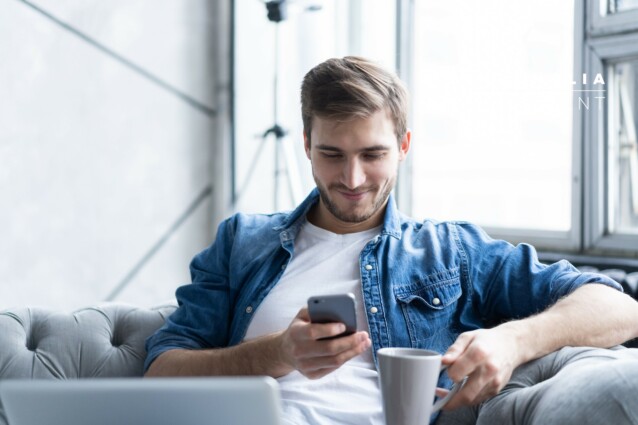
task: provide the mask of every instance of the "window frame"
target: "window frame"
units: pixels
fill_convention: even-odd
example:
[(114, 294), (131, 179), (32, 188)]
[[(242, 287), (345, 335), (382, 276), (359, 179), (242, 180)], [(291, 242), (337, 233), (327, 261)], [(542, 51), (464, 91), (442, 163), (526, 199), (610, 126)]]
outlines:
[[(591, 171), (588, 175), (585, 188), (585, 222), (588, 224), (585, 229), (585, 245), (588, 251), (595, 253), (608, 253), (612, 252), (616, 255), (636, 255), (638, 244), (638, 235), (622, 234), (613, 234), (609, 232), (608, 227), (608, 157), (609, 130), (607, 126), (608, 120), (607, 106), (599, 113), (590, 115), (585, 117), (585, 139), (586, 165)], [(594, 75), (599, 72), (608, 77), (607, 72), (607, 64), (638, 58), (638, 31), (628, 34), (622, 33), (611, 35), (588, 37), (586, 51), (587, 70)], [(607, 105), (613, 101), (613, 92), (608, 90)]]
[[(414, 0), (396, 0), (396, 45), (395, 49), (397, 74), (405, 84), (409, 92), (413, 87), (414, 29)], [(412, 174), (413, 176), (413, 155), (408, 155), (399, 169), (395, 191), (397, 205), (404, 211), (411, 213), (413, 212), (413, 204), (414, 188)], [(413, 101), (411, 95), (408, 100), (408, 123), (412, 123), (413, 111)]]
[(601, 36), (638, 30), (638, 9), (633, 9), (627, 11), (601, 15), (600, 11), (603, 3), (607, 4), (607, 0), (588, 0), (587, 9), (591, 13), (588, 13), (588, 34), (592, 36)]

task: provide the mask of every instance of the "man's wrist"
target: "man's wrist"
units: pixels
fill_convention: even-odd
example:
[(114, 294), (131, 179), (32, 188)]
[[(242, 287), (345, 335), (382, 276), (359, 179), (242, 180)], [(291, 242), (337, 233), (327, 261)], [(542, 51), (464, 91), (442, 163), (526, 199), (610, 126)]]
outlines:
[(294, 368), (291, 364), (286, 353), (286, 343), (285, 332), (282, 331), (266, 336), (267, 342), (269, 347), (268, 351), (271, 359), (273, 368), (270, 375), (276, 378), (286, 375), (294, 370)]
[(499, 326), (502, 331), (507, 333), (514, 347), (515, 368), (516, 367), (537, 357), (538, 355), (537, 338), (534, 334), (534, 327), (525, 320), (517, 320), (513, 321), (507, 322)]
[(266, 335), (248, 342), (246, 346), (242, 348), (262, 354), (256, 354), (262, 359), (255, 362), (260, 370), (255, 370), (256, 374), (265, 374), (277, 378), (288, 374), (294, 370), (294, 369), (287, 359), (285, 347), (285, 336), (283, 331)]

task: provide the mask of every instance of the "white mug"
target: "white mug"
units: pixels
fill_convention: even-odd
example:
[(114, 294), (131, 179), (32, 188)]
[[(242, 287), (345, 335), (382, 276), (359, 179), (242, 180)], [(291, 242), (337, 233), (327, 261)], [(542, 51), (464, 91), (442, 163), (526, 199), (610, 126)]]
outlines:
[(428, 425), (431, 414), (441, 409), (463, 385), (464, 381), (459, 384), (455, 384), (447, 395), (434, 403), (436, 386), (441, 373), (447, 367), (441, 365), (442, 356), (437, 352), (423, 349), (403, 348), (382, 348), (377, 351), (377, 355), (379, 367), (379, 379), (383, 402), (383, 409), (387, 425)]

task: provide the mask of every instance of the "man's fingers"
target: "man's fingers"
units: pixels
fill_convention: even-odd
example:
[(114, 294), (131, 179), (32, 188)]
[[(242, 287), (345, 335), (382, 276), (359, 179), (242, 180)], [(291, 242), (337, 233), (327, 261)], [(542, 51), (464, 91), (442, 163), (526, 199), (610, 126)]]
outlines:
[(444, 407), (445, 410), (452, 410), (462, 406), (471, 405), (483, 389), (485, 385), (485, 382), (482, 378), (479, 372), (475, 372), (474, 374), (470, 375), (464, 385), (451, 399)]
[(449, 390), (442, 388), (436, 388), (435, 393), (436, 396), (440, 398), (447, 396), (450, 391), (451, 390)]
[(297, 319), (300, 319), (306, 322), (310, 322), (310, 319), (307, 307), (304, 307), (300, 309), (296, 316)]
[[(491, 356), (489, 348), (484, 344), (475, 341), (474, 343), (465, 349), (448, 368), (447, 372), (450, 379), (455, 382), (459, 382), (466, 376), (472, 375), (480, 367), (487, 366), (486, 362)], [(498, 368), (490, 362), (488, 370), (484, 371), (492, 375), (496, 373), (497, 369)]]
[(311, 323), (307, 307), (300, 309), (295, 318), (292, 325), (295, 328), (294, 333), (296, 339), (307, 340), (309, 341), (338, 336), (346, 330), (344, 323)]
[(335, 370), (354, 357), (355, 357), (370, 347), (371, 343), (366, 334), (364, 338), (357, 338), (356, 344), (350, 348), (335, 355), (306, 357), (299, 360), (299, 369), (305, 376), (310, 377), (320, 370), (327, 369)]
[(310, 324), (307, 329), (305, 336), (307, 340), (315, 341), (318, 340), (337, 336), (343, 333), (347, 329), (343, 323), (327, 323), (325, 324)]
[(450, 401), (446, 406), (447, 409), (452, 409), (466, 405), (475, 405), (497, 394), (503, 386), (499, 377), (490, 367), (484, 366), (479, 368), (469, 376), (463, 387)]
[(317, 379), (335, 370), (352, 358), (360, 354), (371, 346), (371, 341), (367, 332), (362, 331), (351, 335), (340, 336), (345, 330), (345, 325), (341, 323), (314, 324), (309, 322), (308, 312), (306, 308), (302, 308), (284, 334), (284, 348), (286, 360), (291, 366), (310, 379)]
[(305, 321), (298, 315), (290, 326), (290, 332), (293, 339), (297, 341), (301, 341), (305, 342), (314, 341), (325, 338), (335, 337), (343, 333), (346, 328), (344, 324), (340, 323), (313, 324)]
[(328, 340), (315, 340), (312, 342), (304, 345), (304, 348), (297, 353), (297, 358), (323, 357), (334, 356), (353, 349), (365, 341), (370, 341), (367, 333), (363, 331), (351, 335)]
[(473, 332), (467, 332), (461, 334), (454, 343), (449, 347), (447, 351), (442, 358), (442, 363), (445, 365), (449, 365), (453, 363), (457, 360), (459, 356), (463, 354), (472, 341), (474, 337)]
[(497, 394), (508, 382), (514, 369), (518, 364), (517, 347), (509, 332), (501, 330), (497, 327), (489, 330), (476, 330), (460, 335), (446, 355), (447, 373), (450, 379), (455, 382), (460, 382), (464, 377), (468, 377), (466, 384), (447, 404), (446, 409), (452, 409), (465, 405), (477, 404)]

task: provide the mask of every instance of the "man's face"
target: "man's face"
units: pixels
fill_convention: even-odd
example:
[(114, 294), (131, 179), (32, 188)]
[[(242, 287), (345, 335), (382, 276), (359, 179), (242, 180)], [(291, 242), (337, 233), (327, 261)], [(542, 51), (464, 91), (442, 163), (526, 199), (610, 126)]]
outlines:
[(410, 147), (410, 132), (406, 134), (400, 144), (397, 143), (393, 122), (385, 110), (381, 110), (368, 117), (345, 122), (340, 122), (314, 117), (310, 143), (304, 133), (306, 154), (311, 161), (313, 176), (322, 197), (318, 211), (318, 220), (324, 227), (337, 233), (359, 231), (374, 227), (381, 224), (387, 199), (396, 182), (399, 162), (405, 158)]

